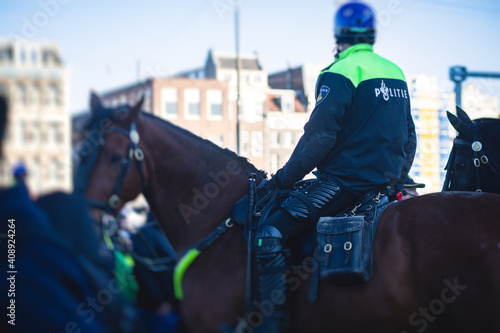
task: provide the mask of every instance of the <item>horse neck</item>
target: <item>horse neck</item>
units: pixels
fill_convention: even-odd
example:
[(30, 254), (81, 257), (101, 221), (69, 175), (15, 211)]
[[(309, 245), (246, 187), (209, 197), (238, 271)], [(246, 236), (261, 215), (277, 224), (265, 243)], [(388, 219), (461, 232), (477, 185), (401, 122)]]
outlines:
[(230, 211), (236, 202), (248, 192), (248, 172), (257, 173), (259, 182), (265, 175), (242, 159), (200, 139), (175, 128), (171, 124), (172, 128), (162, 129), (158, 131), (149, 130), (144, 141), (146, 146), (152, 149), (145, 149), (146, 164), (153, 166), (148, 169), (149, 176), (148, 185), (144, 193), (158, 222), (177, 251), (183, 251), (204, 238), (220, 223), (229, 216)]

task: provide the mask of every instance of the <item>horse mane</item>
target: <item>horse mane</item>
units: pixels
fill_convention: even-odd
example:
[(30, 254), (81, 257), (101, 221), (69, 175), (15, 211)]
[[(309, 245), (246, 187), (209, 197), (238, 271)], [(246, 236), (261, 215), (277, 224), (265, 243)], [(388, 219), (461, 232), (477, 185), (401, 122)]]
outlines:
[(489, 124), (494, 123), (492, 124), (500, 125), (500, 118), (477, 118), (479, 119), (474, 119), (473, 122), (484, 124)]
[(141, 113), (143, 117), (161, 126), (167, 127), (171, 130), (176, 132), (189, 139), (194, 140), (203, 145), (208, 149), (211, 149), (219, 152), (224, 155), (241, 163), (248, 168), (255, 169), (260, 172), (262, 172), (266, 177), (267, 173), (263, 170), (257, 169), (249, 160), (248, 158), (240, 156), (231, 150), (227, 148), (222, 148), (211, 141), (206, 139), (204, 139), (188, 130), (178, 126), (168, 121), (158, 117), (150, 113), (142, 111)]
[[(234, 152), (227, 148), (222, 148), (211, 141), (206, 139), (204, 139), (195, 134), (168, 121), (158, 117), (148, 112), (141, 111), (141, 115), (146, 119), (161, 126), (168, 127), (169, 131), (173, 131), (188, 139), (196, 141), (207, 148), (214, 150), (242, 164), (247, 168), (254, 169), (263, 173), (264, 177), (268, 174), (265, 171), (257, 169), (246, 157), (239, 156)], [(132, 106), (128, 105), (122, 105), (114, 108), (104, 108), (97, 112), (91, 113), (91, 116), (83, 127), (83, 131), (87, 132), (93, 129), (98, 129), (103, 120), (109, 120), (113, 123), (119, 122), (120, 120), (119, 112), (125, 112)]]

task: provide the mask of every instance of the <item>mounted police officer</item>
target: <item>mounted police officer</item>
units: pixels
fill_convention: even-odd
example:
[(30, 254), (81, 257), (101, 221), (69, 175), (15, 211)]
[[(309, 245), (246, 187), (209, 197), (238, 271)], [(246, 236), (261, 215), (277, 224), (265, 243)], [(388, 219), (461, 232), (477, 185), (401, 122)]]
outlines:
[(358, 198), (368, 193), (391, 186), (400, 190), (414, 159), (416, 140), (414, 125), (410, 111), (410, 97), (403, 72), (398, 66), (373, 52), (375, 37), (375, 18), (373, 10), (366, 4), (359, 2), (349, 2), (339, 8), (334, 19), (334, 30), (337, 46), (334, 62), (323, 70), (318, 77), (316, 88), (316, 104), (309, 120), (304, 127), (304, 133), (289, 160), (263, 187), (269, 190), (276, 188), (288, 188), (316, 168), (317, 180), (310, 185), (292, 193), (282, 204), (280, 209), (269, 217), (258, 229), (254, 241), (259, 273), (259, 301), (271, 300), (274, 304), (274, 310), (256, 330), (260, 332), (279, 332), (284, 330), (283, 324), (286, 313), (286, 302), (275, 295), (286, 295), (286, 288), (283, 276), (288, 261), (285, 249), (284, 240), (316, 224), (320, 216), (336, 215), (346, 208)]

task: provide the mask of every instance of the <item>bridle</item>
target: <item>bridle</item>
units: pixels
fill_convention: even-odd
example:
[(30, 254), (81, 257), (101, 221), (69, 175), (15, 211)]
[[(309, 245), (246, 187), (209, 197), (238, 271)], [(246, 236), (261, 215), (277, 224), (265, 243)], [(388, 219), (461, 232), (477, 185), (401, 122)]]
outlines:
[[(87, 200), (87, 202), (90, 207), (99, 208), (106, 214), (112, 215), (116, 216), (118, 212), (116, 210), (121, 197), (121, 191), (123, 180), (126, 174), (130, 172), (131, 163), (135, 162), (139, 171), (142, 189), (146, 188), (147, 184), (144, 174), (143, 166), (144, 154), (141, 148), (138, 147), (140, 136), (136, 128), (135, 122), (131, 124), (129, 131), (114, 126), (111, 131), (123, 134), (130, 139), (130, 142), (127, 153), (121, 160), (121, 169), (112, 193), (106, 201), (91, 200)], [(80, 166), (76, 176), (75, 177), (75, 190), (84, 191), (87, 185), (92, 170), (97, 160), (97, 156), (101, 147), (106, 143), (103, 137), (96, 147), (98, 149), (93, 149), (90, 156), (88, 156), (88, 164)]]
[[(122, 134), (130, 138), (130, 143), (127, 154), (122, 160), (122, 166), (113, 191), (107, 201), (87, 200), (89, 206), (100, 209), (103, 213), (103, 219), (101, 222), (101, 229), (104, 229), (104, 218), (113, 219), (117, 214), (116, 208), (120, 200), (121, 188), (125, 174), (130, 172), (130, 166), (135, 160), (140, 174), (143, 191), (147, 184), (144, 176), (143, 167), (144, 153), (138, 146), (140, 139), (135, 122), (131, 124), (129, 131), (115, 127), (110, 130)], [(168, 257), (158, 259), (164, 259), (160, 263), (163, 271), (169, 269), (174, 266), (163, 266), (166, 262), (175, 264), (174, 277), (175, 294), (178, 299), (182, 299), (182, 279), (185, 272), (189, 266), (198, 256), (204, 250), (210, 246), (234, 225), (232, 218), (228, 217), (221, 222), (216, 228), (200, 241), (181, 253), (176, 253), (172, 246), (167, 249), (174, 261), (168, 259)], [(74, 185), (75, 191), (82, 193), (85, 191), (101, 147), (106, 143), (103, 136), (96, 146), (91, 152), (82, 162), (78, 168), (75, 176)], [(154, 271), (160, 271), (160, 269), (154, 269), (151, 260), (132, 254), (134, 259), (147, 264), (150, 269)], [(90, 130), (99, 130), (95, 121), (90, 128)], [(103, 230), (103, 236), (111, 236), (109, 231)], [(90, 142), (90, 138), (88, 138), (86, 143)]]
[(475, 192), (482, 192), (481, 186), (480, 171), (481, 166), (488, 166), (490, 170), (495, 176), (500, 177), (500, 175), (489, 161), (489, 159), (485, 153), (484, 154), (483, 145), (479, 139), (477, 123), (472, 123), (473, 127), (473, 140), (471, 141), (464, 140), (459, 138), (455, 138), (453, 142), (453, 146), (446, 168), (444, 168), (448, 170), (444, 184), (443, 191), (450, 190), (452, 177), (456, 154), (456, 146), (467, 146), (471, 148), (473, 152), (474, 156), (472, 160), (474, 167), (474, 174)]
[[(138, 145), (140, 140), (140, 136), (136, 128), (136, 122), (131, 124), (129, 131), (114, 126), (110, 131), (122, 134), (130, 139), (130, 143), (126, 154), (121, 161), (121, 169), (113, 190), (107, 201), (87, 200), (87, 204), (91, 207), (100, 209), (102, 213), (100, 222), (101, 232), (107, 246), (111, 249), (118, 245), (122, 252), (126, 252), (131, 255), (133, 259), (145, 265), (153, 272), (172, 270), (177, 261), (177, 254), (171, 245), (167, 238), (165, 250), (170, 254), (165, 257), (158, 257), (152, 258), (141, 256), (130, 250), (125, 251), (122, 247), (119, 242), (111, 241), (119, 227), (116, 218), (118, 213), (116, 209), (121, 198), (121, 190), (124, 177), (126, 173), (130, 173), (130, 168), (132, 163), (136, 163), (140, 175), (142, 190), (147, 186), (143, 168), (144, 153)], [(90, 178), (91, 172), (95, 165), (100, 149), (105, 143), (103, 136), (91, 152), (86, 158), (84, 164), (80, 165), (75, 176), (75, 191), (84, 192)], [(155, 253), (148, 246), (147, 242), (140, 236), (140, 232), (138, 232), (139, 239), (144, 243), (151, 253)], [(86, 143), (90, 143), (90, 138), (88, 138)], [(98, 128), (95, 125), (93, 129)]]

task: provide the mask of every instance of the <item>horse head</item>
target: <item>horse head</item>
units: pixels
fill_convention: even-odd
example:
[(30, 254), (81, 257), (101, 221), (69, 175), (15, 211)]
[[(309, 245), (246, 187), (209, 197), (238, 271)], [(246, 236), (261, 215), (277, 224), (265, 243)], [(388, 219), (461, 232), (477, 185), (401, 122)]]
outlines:
[(498, 172), (500, 165), (500, 127), (500, 119), (483, 118), (472, 121), (462, 108), (456, 107), (457, 114), (456, 116), (447, 111), (447, 116), (451, 124), (456, 130), (458, 134), (453, 143), (453, 147), (448, 161), (446, 178), (443, 190), (454, 191), (482, 191), (500, 193), (500, 175)]
[(141, 112), (142, 100), (134, 105), (111, 108), (104, 107), (97, 95), (92, 94), (91, 101), (92, 118), (86, 129), (88, 139), (83, 149), (83, 156), (75, 177), (75, 190), (83, 193), (93, 208), (92, 216), (97, 220), (102, 219), (99, 214), (102, 210), (115, 216), (127, 201), (134, 199), (139, 193), (143, 193), (156, 219), (176, 249), (184, 249), (204, 236), (227, 218), (232, 207), (248, 190), (248, 173), (257, 173), (257, 182), (266, 177), (265, 173), (258, 170), (245, 159), (235, 154), (149, 113)]
[(90, 102), (91, 118), (85, 130), (87, 139), (80, 152), (81, 161), (75, 177), (75, 191), (83, 192), (91, 207), (94, 218), (99, 219), (97, 208), (115, 216), (126, 202), (132, 200), (139, 195), (148, 182), (148, 171), (139, 133), (141, 126), (141, 109), (143, 102), (143, 98), (134, 105), (111, 108), (104, 107), (100, 99), (96, 94), (92, 92)]

